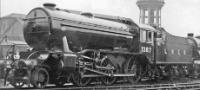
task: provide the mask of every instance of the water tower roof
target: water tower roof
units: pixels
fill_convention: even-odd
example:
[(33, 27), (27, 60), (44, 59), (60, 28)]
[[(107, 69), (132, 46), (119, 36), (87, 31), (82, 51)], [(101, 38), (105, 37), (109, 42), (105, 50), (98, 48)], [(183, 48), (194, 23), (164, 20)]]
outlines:
[(165, 0), (138, 0), (137, 3), (138, 7), (141, 8), (162, 8), (165, 2), (163, 1)]

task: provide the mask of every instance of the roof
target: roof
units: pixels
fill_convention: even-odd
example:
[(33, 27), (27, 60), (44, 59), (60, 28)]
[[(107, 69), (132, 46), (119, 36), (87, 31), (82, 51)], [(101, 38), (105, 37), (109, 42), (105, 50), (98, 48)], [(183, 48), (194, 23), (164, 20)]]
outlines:
[(25, 18), (26, 15), (22, 14), (12, 13), (8, 15), (2, 18), (14, 17), (15, 18)]
[(157, 32), (156, 29), (149, 25), (143, 24), (137, 24), (140, 28), (151, 31), (156, 32)]
[(24, 23), (22, 19), (26, 16), (25, 15), (19, 14), (10, 14), (10, 15), (3, 17), (0, 19), (0, 44), (4, 41), (14, 41), (22, 42), (26, 43), (25, 42), (23, 35), (23, 25)]
[(22, 14), (10, 14), (10, 15), (0, 18), (0, 59), (5, 59), (8, 51), (10, 50), (11, 46), (11, 45), (15, 45), (18, 46), (14, 48), (17, 50), (22, 51), (26, 50), (28, 46), (25, 41), (23, 35), (23, 25), (24, 23), (22, 19), (26, 16)]
[(3, 43), (2, 41), (0, 45), (27, 45), (26, 42), (20, 41), (3, 41)]
[(197, 36), (195, 37), (200, 39), (200, 36)]
[(194, 39), (196, 42), (198, 47), (200, 48), (200, 39), (198, 38), (194, 38)]

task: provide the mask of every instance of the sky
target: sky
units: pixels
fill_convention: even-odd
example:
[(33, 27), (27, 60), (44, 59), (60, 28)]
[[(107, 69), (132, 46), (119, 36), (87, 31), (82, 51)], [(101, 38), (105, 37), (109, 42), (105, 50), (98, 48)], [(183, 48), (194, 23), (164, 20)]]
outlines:
[[(42, 7), (42, 4), (47, 2), (51, 2), (56, 4), (58, 8), (67, 9), (77, 10), (81, 11), (98, 13), (103, 14), (109, 15), (120, 16), (130, 18), (134, 20), (135, 22), (139, 22), (139, 9), (136, 4), (137, 0), (1, 0), (1, 16), (5, 16), (9, 14), (14, 13), (26, 14), (32, 9), (36, 7)], [(170, 33), (177, 36), (187, 36), (187, 33), (194, 33), (195, 36), (200, 34), (200, 0), (165, 0), (165, 4), (162, 9), (161, 16), (161, 26), (163, 27)]]

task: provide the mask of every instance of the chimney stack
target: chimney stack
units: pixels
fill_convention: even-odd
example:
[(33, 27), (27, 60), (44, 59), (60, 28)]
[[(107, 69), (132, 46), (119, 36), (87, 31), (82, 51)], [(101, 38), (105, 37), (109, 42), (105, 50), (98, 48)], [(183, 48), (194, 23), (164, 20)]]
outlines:
[(187, 37), (194, 37), (194, 34), (193, 33), (189, 33), (188, 32)]
[(44, 7), (49, 9), (54, 10), (56, 6), (56, 4), (52, 3), (44, 3), (43, 5)]

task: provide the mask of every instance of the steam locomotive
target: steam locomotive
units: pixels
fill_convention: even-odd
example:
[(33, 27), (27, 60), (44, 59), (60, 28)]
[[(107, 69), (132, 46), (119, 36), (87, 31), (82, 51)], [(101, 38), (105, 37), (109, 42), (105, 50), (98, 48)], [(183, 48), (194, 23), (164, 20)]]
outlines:
[(167, 32), (162, 28), (139, 24), (137, 24), (133, 21), (131, 19), (118, 17), (108, 18), (90, 13), (75, 13), (68, 10), (55, 8), (55, 4), (44, 4), (44, 7), (34, 8), (26, 17), (24, 28), (24, 38), (28, 45), (33, 48), (34, 54), (31, 55), (37, 54), (37, 61), (41, 61), (30, 71), (29, 77), (32, 85), (37, 88), (43, 88), (48, 84), (54, 84), (57, 86), (63, 86), (65, 83), (70, 82), (78, 86), (86, 86), (94, 81), (99, 81), (106, 85), (111, 85), (119, 80), (129, 81), (131, 83), (136, 83), (140, 81), (144, 78), (148, 78), (149, 80), (153, 80), (183, 76), (184, 77), (198, 77), (199, 73), (200, 55), (200, 39), (189, 35), (189, 37), (180, 37), (172, 35)]

